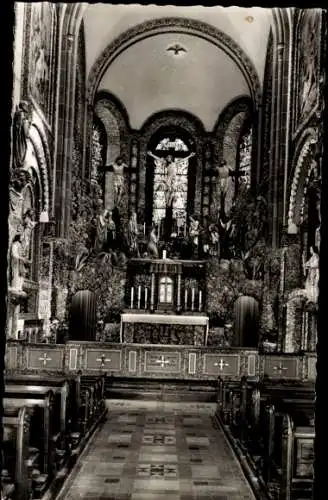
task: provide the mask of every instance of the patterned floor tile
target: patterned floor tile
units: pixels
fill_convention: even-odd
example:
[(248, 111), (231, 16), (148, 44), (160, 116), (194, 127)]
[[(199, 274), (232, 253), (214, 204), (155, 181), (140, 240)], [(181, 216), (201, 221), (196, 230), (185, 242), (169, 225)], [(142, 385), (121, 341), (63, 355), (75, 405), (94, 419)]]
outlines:
[(254, 496), (220, 427), (213, 425), (212, 416), (216, 405), (209, 404), (152, 402), (138, 401), (108, 401), (109, 418), (95, 436), (78, 462), (66, 488), (58, 500), (201, 500), (254, 500)]

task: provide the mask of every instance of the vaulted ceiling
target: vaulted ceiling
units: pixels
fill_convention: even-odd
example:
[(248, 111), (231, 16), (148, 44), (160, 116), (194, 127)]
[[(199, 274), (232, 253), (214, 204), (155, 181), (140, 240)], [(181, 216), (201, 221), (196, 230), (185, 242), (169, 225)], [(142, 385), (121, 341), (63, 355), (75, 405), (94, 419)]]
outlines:
[[(242, 95), (249, 95), (249, 90), (244, 76), (234, 61), (223, 51), (208, 41), (190, 34), (176, 32), (155, 34), (128, 47), (110, 64), (99, 85), (99, 90), (107, 90), (116, 96), (125, 107), (130, 119), (130, 125), (138, 130), (150, 115), (166, 109), (178, 109), (187, 111), (197, 116), (203, 123), (206, 130), (212, 130), (219, 114), (230, 101)], [(166, 17), (183, 17), (208, 23), (231, 37), (240, 47), (252, 62), (262, 84), (268, 36), (272, 19), (271, 9), (228, 7), (193, 7), (122, 5), (93, 4), (87, 7), (84, 16), (86, 43), (86, 68), (88, 74), (97, 59), (105, 48), (118, 36), (132, 27), (148, 20)], [(175, 56), (173, 51), (167, 51), (168, 47), (178, 43), (187, 51)]]

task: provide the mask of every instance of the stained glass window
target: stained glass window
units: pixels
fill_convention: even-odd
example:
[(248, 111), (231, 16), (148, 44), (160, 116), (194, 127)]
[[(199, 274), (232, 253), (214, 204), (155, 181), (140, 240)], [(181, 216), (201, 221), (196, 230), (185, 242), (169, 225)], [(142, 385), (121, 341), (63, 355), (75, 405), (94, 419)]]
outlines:
[[(189, 155), (184, 158), (180, 156), (183, 151), (188, 152), (188, 148), (181, 139), (172, 140), (165, 138), (159, 142), (156, 148), (156, 152), (153, 156), (154, 162), (154, 183), (153, 206), (153, 221), (155, 225), (159, 224), (166, 217), (166, 207), (172, 207), (172, 213), (173, 219), (176, 223), (176, 229), (178, 233), (185, 226), (188, 191), (188, 181)], [(157, 151), (166, 151), (168, 152), (167, 156), (157, 157)], [(177, 156), (174, 155), (178, 152)]]
[(239, 172), (242, 174), (239, 179), (239, 183), (244, 183), (249, 189), (250, 185), (251, 168), (252, 148), (252, 129), (243, 135), (240, 142), (239, 147)]

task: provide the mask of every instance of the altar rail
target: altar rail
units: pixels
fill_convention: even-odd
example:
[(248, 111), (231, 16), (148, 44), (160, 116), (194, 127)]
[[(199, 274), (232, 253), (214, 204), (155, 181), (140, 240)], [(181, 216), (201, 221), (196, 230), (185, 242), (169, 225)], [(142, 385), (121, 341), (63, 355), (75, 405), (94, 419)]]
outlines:
[(150, 345), (88, 342), (75, 342), (71, 341), (66, 344), (29, 344), (17, 341), (7, 341), (5, 362), (7, 372), (25, 371), (31, 373), (74, 373), (81, 371), (85, 374), (95, 375), (103, 373), (116, 377), (140, 377), (176, 379), (215, 380), (220, 376), (226, 379), (239, 380), (243, 376), (255, 380), (265, 378), (276, 380), (316, 380), (316, 357), (313, 353), (300, 355), (292, 354), (259, 354), (256, 349), (238, 348), (223, 349), (212, 347), (202, 347), (171, 345)]

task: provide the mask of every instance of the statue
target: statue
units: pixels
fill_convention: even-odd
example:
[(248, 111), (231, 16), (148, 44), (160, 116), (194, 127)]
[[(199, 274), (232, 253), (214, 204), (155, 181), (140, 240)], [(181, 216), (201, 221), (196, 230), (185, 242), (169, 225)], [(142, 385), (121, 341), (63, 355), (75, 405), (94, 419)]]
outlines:
[(113, 214), (111, 210), (108, 214), (107, 221), (107, 247), (111, 249), (115, 248), (116, 246), (116, 227), (115, 223), (113, 219)]
[(198, 219), (195, 217), (190, 216), (190, 221), (189, 236), (191, 241), (193, 252), (194, 257), (198, 257), (199, 236), (200, 230), (200, 225)]
[(125, 188), (124, 171), (127, 167), (122, 156), (119, 156), (112, 165), (114, 176), (114, 206), (118, 207), (121, 203)]
[(33, 220), (34, 214), (33, 210), (32, 209), (28, 209), (25, 213), (23, 217), (23, 231), (21, 239), (22, 249), (24, 257), (25, 258), (29, 260), (31, 257), (31, 244), (32, 234), (33, 230), (37, 223), (37, 222)]
[(11, 267), (11, 287), (15, 290), (21, 291), (23, 287), (23, 283), (24, 279), (25, 271), (24, 261), (22, 249), (21, 236), (20, 234), (16, 234), (13, 241), (11, 248), (11, 257), (10, 261)]
[(319, 260), (318, 249), (315, 247), (310, 247), (310, 253), (311, 255), (307, 262), (304, 265), (304, 271), (306, 274), (305, 284), (305, 288), (306, 294), (309, 300), (317, 304), (319, 292)]
[(16, 109), (13, 121), (13, 165), (14, 169), (20, 169), (23, 167), (26, 155), (27, 149), (27, 139), (29, 135), (29, 131), (31, 124), (31, 114), (29, 105), (26, 101), (22, 101), (16, 108)]
[(135, 255), (139, 256), (138, 241), (138, 234), (139, 234), (137, 221), (137, 217), (136, 212), (133, 212), (130, 218), (128, 225), (128, 231), (129, 251), (133, 254), (137, 254)]
[(103, 251), (104, 247), (105, 244), (107, 240), (108, 220), (108, 211), (106, 208), (98, 217), (96, 225), (96, 229), (95, 248), (96, 251)]
[(148, 247), (147, 248), (150, 256), (156, 259), (159, 257), (157, 243), (158, 243), (158, 239), (156, 235), (155, 227), (152, 227), (149, 237)]

